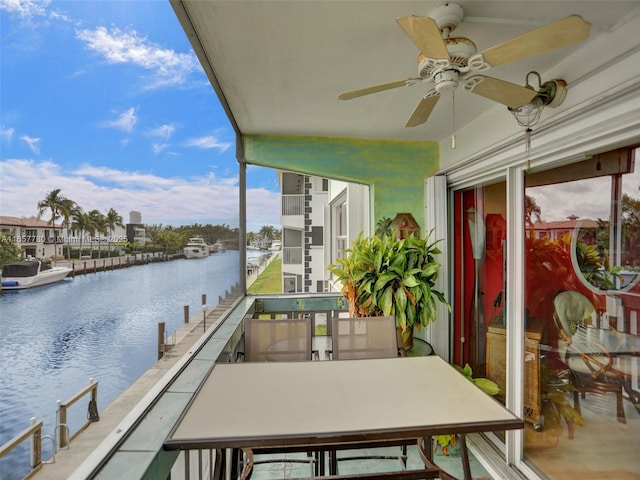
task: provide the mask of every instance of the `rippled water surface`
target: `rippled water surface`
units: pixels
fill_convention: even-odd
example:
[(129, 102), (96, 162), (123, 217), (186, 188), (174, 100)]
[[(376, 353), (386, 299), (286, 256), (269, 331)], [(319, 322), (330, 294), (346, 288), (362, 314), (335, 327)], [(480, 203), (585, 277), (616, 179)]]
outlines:
[[(65, 400), (86, 386), (92, 377), (99, 382), (98, 406), (101, 411), (129, 386), (157, 360), (157, 324), (165, 321), (167, 334), (183, 326), (183, 306), (189, 305), (192, 317), (201, 311), (201, 294), (207, 294), (207, 304), (214, 306), (239, 279), (238, 265), (239, 251), (224, 251), (202, 259), (178, 260), (78, 276), (60, 283), (28, 290), (4, 292), (0, 297), (0, 445), (29, 426), (31, 416), (44, 421), (43, 435), (52, 435), (56, 417), (56, 399)], [(0, 477), (4, 480), (21, 479), (29, 470), (29, 440), (0, 461)], [(85, 421), (89, 397), (85, 397), (70, 410), (69, 421), (72, 433)], [(43, 444), (43, 458), (48, 458), (52, 451), (52, 443), (45, 440)]]

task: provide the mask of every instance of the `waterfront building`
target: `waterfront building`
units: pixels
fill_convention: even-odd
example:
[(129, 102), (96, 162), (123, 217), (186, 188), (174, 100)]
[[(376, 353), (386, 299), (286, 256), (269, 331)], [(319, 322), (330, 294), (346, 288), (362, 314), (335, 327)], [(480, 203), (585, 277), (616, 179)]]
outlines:
[(330, 284), (330, 275), (326, 265), (334, 262), (360, 231), (369, 231), (369, 192), (366, 186), (314, 176), (278, 170), (278, 177), (281, 189), (282, 263), (282, 291), (288, 293), (319, 293), (335, 291), (337, 287)]
[(64, 228), (59, 224), (52, 225), (47, 221), (33, 217), (27, 218), (22, 218), (10, 216), (0, 216), (0, 231), (9, 235), (17, 246), (22, 250), (25, 258), (29, 256), (40, 259), (49, 260), (55, 257), (59, 257), (63, 256)]

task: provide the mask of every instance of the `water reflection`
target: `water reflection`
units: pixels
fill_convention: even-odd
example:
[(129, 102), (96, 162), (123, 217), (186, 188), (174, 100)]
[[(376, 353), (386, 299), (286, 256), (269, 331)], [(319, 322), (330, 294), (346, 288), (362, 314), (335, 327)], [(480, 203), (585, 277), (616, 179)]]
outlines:
[[(209, 305), (214, 306), (239, 280), (239, 251), (227, 250), (203, 259), (174, 261), (79, 276), (61, 283), (30, 290), (6, 292), (0, 296), (0, 308), (2, 312), (0, 362), (2, 373), (0, 377), (0, 445), (28, 426), (31, 416), (44, 420), (43, 435), (53, 434), (57, 399), (66, 399), (87, 385), (91, 377), (99, 382), (98, 405), (101, 411), (157, 360), (157, 323), (165, 321), (167, 333), (171, 333), (183, 325), (183, 307), (188, 304), (192, 317), (201, 311), (201, 295), (205, 294)], [(19, 450), (0, 460), (0, 478), (9, 480), (22, 478), (28, 471), (30, 445), (27, 440)], [(80, 408), (70, 410), (69, 422), (72, 432), (86, 420), (86, 402), (80, 401)]]

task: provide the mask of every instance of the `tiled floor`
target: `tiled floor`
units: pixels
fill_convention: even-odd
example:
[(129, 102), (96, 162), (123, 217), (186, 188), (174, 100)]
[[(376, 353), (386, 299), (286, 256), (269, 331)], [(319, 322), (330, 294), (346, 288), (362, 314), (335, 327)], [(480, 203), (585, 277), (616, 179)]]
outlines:
[[(254, 465), (251, 480), (266, 480), (309, 477), (312, 472), (311, 466), (307, 464), (277, 463)], [(400, 462), (393, 460), (354, 460), (339, 462), (339, 472), (342, 474), (371, 473), (397, 470), (401, 468)], [(463, 477), (460, 455), (443, 456), (437, 453), (433, 458), (439, 466), (449, 473), (459, 478)], [(394, 455), (399, 453), (399, 447), (387, 447), (374, 450), (352, 450), (347, 455), (365, 455), (369, 454), (382, 455)], [(470, 454), (471, 473), (474, 478), (491, 478), (481, 464)], [(415, 469), (424, 467), (418, 455), (416, 447), (409, 447), (407, 469)], [(305, 459), (305, 454), (289, 454), (289, 458)]]
[(611, 480), (640, 480), (640, 465), (638, 443), (640, 436), (640, 414), (628, 399), (624, 400), (626, 423), (619, 423), (616, 418), (615, 397), (611, 394), (600, 394), (590, 393), (581, 401), (582, 413), (586, 425), (576, 427), (574, 438), (569, 440), (566, 428), (558, 438), (553, 441), (546, 439), (543, 432), (535, 432), (526, 425), (525, 430), (525, 456), (529, 462), (551, 480), (562, 480), (578, 478), (582, 480), (604, 479)]

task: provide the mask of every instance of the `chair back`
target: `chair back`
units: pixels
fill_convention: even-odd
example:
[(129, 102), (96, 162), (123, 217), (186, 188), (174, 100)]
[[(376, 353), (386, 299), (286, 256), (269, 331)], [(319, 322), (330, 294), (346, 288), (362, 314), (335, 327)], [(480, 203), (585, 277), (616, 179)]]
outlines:
[(245, 318), (244, 322), (245, 336), (245, 362), (273, 361), (277, 362), (296, 361), (306, 361), (312, 359), (312, 342), (311, 319), (263, 319)]
[(560, 335), (563, 340), (570, 342), (572, 337), (576, 333), (578, 326), (586, 326), (589, 319), (591, 319), (595, 311), (595, 307), (587, 297), (576, 291), (565, 291), (557, 294), (553, 299), (554, 309), (554, 319)]
[(332, 318), (332, 346), (333, 358), (337, 360), (347, 359), (389, 358), (398, 356), (395, 317), (364, 317)]

